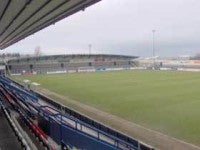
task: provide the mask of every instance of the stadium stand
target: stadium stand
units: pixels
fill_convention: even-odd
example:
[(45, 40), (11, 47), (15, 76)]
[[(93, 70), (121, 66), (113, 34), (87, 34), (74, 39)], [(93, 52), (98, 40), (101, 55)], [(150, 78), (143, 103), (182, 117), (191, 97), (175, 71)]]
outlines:
[(8, 69), (11, 74), (25, 74), (40, 73), (61, 72), (71, 72), (69, 71), (79, 72), (97, 70), (103, 70), (115, 68), (120, 68), (127, 69), (132, 67), (136, 67), (137, 63), (135, 61), (136, 56), (111, 55), (54, 55), (52, 56), (44, 56), (36, 57), (22, 58), (12, 59), (7, 62), (7, 71)]

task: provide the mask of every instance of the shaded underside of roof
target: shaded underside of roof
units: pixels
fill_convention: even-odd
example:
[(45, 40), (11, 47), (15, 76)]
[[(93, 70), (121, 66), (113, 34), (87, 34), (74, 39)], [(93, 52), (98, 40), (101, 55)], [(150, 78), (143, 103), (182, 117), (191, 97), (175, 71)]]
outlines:
[(0, 0), (0, 49), (3, 49), (15, 43), (36, 32), (50, 25), (55, 23), (60, 20), (88, 7), (89, 6), (101, 0)]
[(133, 56), (119, 55), (103, 54), (97, 54), (87, 55), (81, 54), (78, 54), (74, 55), (52, 55), (40, 56), (28, 57), (24, 57), (11, 59), (7, 62), (10, 63), (14, 63), (18, 61), (18, 60), (23, 61), (31, 61), (38, 60), (36, 61), (41, 60), (57, 60), (62, 59), (60, 60), (65, 59), (87, 59), (94, 58), (92, 59), (97, 58), (103, 58), (107, 59), (108, 58), (115, 59), (119, 59), (130, 60), (138, 58), (138, 56)]

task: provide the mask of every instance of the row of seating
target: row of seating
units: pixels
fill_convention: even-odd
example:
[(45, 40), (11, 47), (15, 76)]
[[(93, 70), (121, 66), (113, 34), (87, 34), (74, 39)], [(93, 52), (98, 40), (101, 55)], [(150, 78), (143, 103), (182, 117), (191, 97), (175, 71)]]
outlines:
[(136, 65), (130, 61), (115, 61), (113, 62), (84, 62), (66, 63), (46, 63), (28, 64), (16, 64), (8, 65), (8, 70), (9, 68), (10, 73), (14, 74), (19, 73), (30, 73), (34, 72), (39, 73), (43, 73), (57, 71), (79, 70), (81, 68), (82, 71), (84, 67), (86, 69), (90, 67), (91, 68), (97, 69), (112, 68), (122, 68), (133, 67)]

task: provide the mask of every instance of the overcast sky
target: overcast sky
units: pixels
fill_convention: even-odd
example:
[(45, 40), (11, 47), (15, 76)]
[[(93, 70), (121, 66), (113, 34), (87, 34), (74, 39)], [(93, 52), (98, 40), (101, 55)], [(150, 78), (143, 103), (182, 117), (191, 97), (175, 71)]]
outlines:
[(152, 30), (156, 29), (156, 55), (163, 56), (193, 55), (200, 52), (200, 0), (102, 0), (102, 1), (94, 5), (87, 9), (65, 19), (31, 36), (4, 50), (6, 52), (33, 53), (36, 46), (40, 46), (43, 54), (65, 54), (88, 53), (88, 45), (92, 43), (92, 53), (105, 53), (145, 56), (152, 56)]

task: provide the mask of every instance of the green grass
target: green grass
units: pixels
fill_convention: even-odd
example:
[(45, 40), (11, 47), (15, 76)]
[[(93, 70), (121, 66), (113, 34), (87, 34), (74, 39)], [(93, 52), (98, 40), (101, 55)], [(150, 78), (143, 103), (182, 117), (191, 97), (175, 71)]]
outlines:
[(42, 75), (22, 76), (18, 76), (15, 78), (26, 79), (40, 83), (42, 87), (46, 88), (59, 94), (68, 96), (83, 103), (93, 106), (105, 111), (124, 118), (144, 126), (184, 140), (195, 144), (200, 145), (200, 73), (190, 72), (153, 71), (119, 71), (115, 72), (109, 72), (70, 74)]

